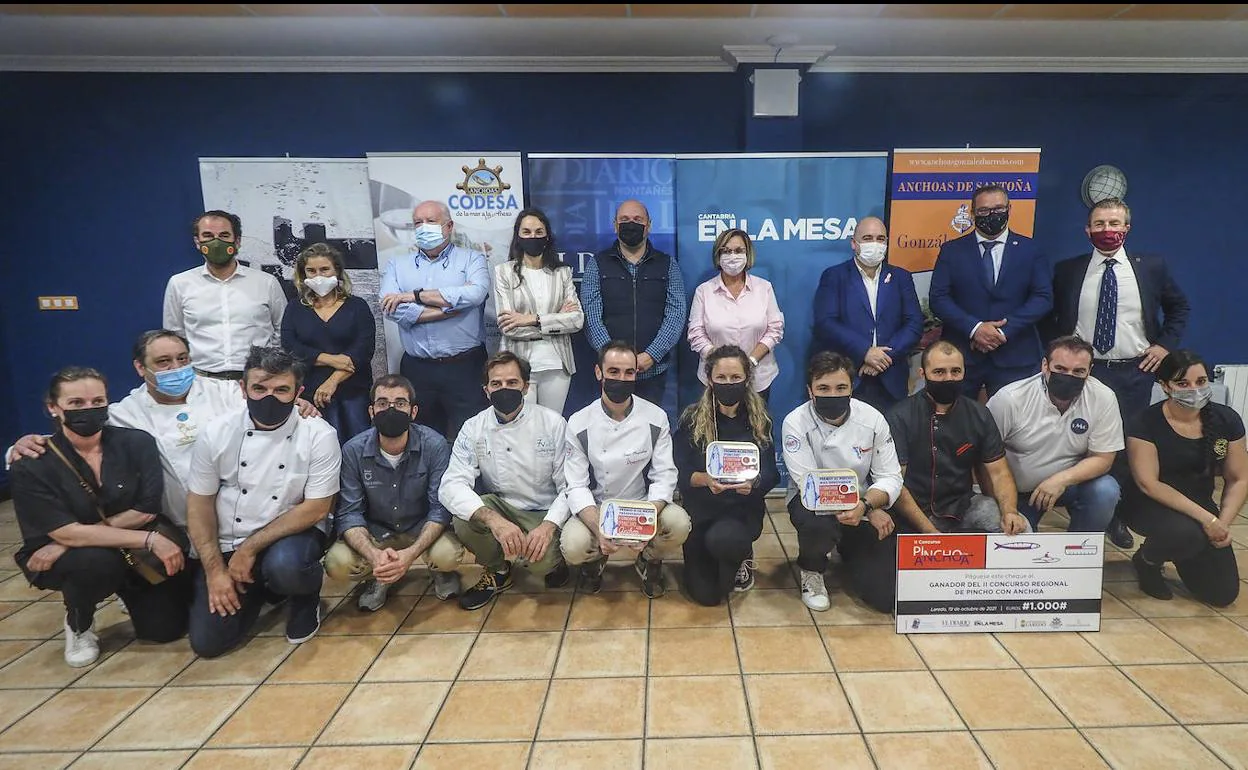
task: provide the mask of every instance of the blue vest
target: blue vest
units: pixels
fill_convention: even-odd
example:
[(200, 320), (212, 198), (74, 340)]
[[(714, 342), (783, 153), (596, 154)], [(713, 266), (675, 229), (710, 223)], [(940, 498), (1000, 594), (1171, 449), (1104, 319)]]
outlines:
[(631, 274), (617, 244), (596, 255), (599, 270), (604, 324), (611, 338), (627, 341), (639, 351), (644, 351), (656, 337), (665, 317), (666, 303), (671, 257), (649, 245), (645, 254), (637, 266), (635, 276)]

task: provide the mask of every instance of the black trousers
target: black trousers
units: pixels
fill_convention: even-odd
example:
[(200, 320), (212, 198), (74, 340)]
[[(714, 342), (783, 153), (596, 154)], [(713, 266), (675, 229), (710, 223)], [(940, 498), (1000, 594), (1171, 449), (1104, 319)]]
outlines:
[(1039, 363), (1016, 367), (1000, 367), (988, 360), (982, 358), (977, 363), (967, 363), (965, 377), (963, 383), (963, 394), (972, 399), (977, 399), (981, 386), (985, 388), (989, 397), (1008, 384), (1031, 376), (1039, 372)]
[[(1150, 405), (1155, 375), (1138, 369), (1138, 361), (1112, 365), (1095, 361), (1090, 374), (1113, 390), (1117, 398), (1123, 423), (1127, 425), (1133, 417)], [(1124, 450), (1120, 455), (1126, 455)]]
[(635, 385), (635, 395), (662, 408), (664, 407), (664, 397), (668, 375), (668, 370), (653, 377), (645, 379), (637, 378)]
[[(1240, 586), (1238, 567), (1231, 547), (1217, 548), (1210, 543), (1201, 525), (1189, 516), (1169, 508), (1150, 498), (1141, 499), (1134, 497), (1130, 503), (1119, 508), (1129, 526), (1147, 537), (1139, 550), (1143, 559), (1151, 564), (1174, 562), (1182, 582), (1198, 600), (1217, 607), (1229, 605), (1237, 598)], [(1212, 501), (1196, 501), (1216, 516), (1218, 511)]]
[(867, 605), (881, 612), (893, 612), (895, 599), (897, 563), (895, 534), (880, 541), (876, 528), (865, 520), (852, 527), (842, 525), (834, 515), (816, 515), (803, 506), (799, 497), (795, 496), (788, 504), (790, 519), (798, 535), (799, 547), (798, 565), (800, 569), (824, 574), (828, 568), (830, 551), (837, 546), (846, 566), (851, 587)]
[(717, 519), (695, 519), (689, 536), (683, 546), (685, 587), (691, 599), (700, 605), (716, 606), (726, 599), (732, 591), (735, 574), (742, 562), (751, 557), (753, 543), (761, 533), (761, 520), (756, 524), (734, 517), (725, 517)]
[[(879, 377), (866, 375), (861, 377), (853, 390), (853, 397), (874, 407), (882, 413), (886, 413), (894, 405), (900, 401), (892, 395), (882, 383)], [(896, 366), (908, 366), (908, 361), (902, 358), (892, 365)]]
[(73, 631), (81, 632), (91, 628), (97, 603), (116, 593), (125, 603), (138, 639), (160, 643), (171, 642), (186, 635), (192, 584), (187, 569), (157, 585), (150, 584), (136, 574), (126, 563), (119, 550), (114, 548), (85, 547), (68, 549), (46, 572), (28, 573), (32, 583), (39, 589), (61, 591), (66, 608), (68, 624)]
[(464, 422), (489, 405), (480, 384), (487, 357), (485, 348), (481, 345), (452, 360), (441, 360), (418, 358), (405, 353), (400, 361), (400, 373), (412, 382), (415, 392), (416, 405), (420, 408), (414, 421), (441, 433), (452, 445)]

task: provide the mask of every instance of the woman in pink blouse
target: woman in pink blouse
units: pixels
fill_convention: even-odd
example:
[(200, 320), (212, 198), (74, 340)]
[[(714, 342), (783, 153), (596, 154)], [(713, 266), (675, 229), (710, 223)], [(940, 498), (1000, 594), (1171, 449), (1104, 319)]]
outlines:
[[(740, 229), (730, 229), (721, 233), (715, 241), (712, 259), (720, 274), (699, 286), (694, 294), (689, 317), (688, 338), (693, 351), (704, 360), (711, 350), (724, 345), (735, 345), (748, 352), (754, 368), (753, 386), (764, 400), (768, 398), (770, 386), (778, 374), (778, 368), (772, 353), (783, 337), (784, 319), (779, 309), (771, 282), (748, 273), (755, 263), (755, 251), (749, 235)], [(707, 382), (703, 366), (698, 366), (698, 375), (702, 383)]]

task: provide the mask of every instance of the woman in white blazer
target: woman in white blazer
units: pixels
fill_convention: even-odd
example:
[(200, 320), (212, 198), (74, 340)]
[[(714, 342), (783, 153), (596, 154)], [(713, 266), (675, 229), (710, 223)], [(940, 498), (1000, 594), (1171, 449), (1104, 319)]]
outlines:
[(575, 371), (570, 335), (583, 328), (584, 314), (572, 278), (572, 269), (560, 260), (556, 250), (549, 220), (540, 209), (531, 208), (520, 211), (516, 218), (508, 261), (494, 267), (493, 291), (499, 329), (502, 334), (500, 348), (513, 352), (529, 361), (532, 372), (527, 400), (562, 414), (572, 375)]

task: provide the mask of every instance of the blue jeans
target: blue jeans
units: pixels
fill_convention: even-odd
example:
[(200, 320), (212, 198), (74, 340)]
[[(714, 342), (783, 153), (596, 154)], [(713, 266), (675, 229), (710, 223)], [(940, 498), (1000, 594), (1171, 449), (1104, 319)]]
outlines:
[[(311, 529), (277, 540), (258, 556), (253, 576), (255, 580), (240, 597), (241, 609), (233, 615), (221, 616), (210, 611), (206, 572), (199, 563), (195, 563), (195, 591), (190, 613), (189, 638), (192, 649), (199, 656), (208, 658), (217, 657), (231, 650), (240, 643), (254, 624), (263, 606), (267, 593), (290, 597), (292, 602), (319, 601), (323, 572), (320, 561), (325, 549), (325, 538), (319, 530)], [(232, 552), (223, 556), (228, 565)]]
[(356, 395), (347, 397), (335, 396), (322, 411), (322, 417), (337, 429), (340, 444), (344, 444), (351, 438), (367, 429), (371, 426), (368, 415), (368, 392), (364, 391)]
[[(1065, 506), (1070, 515), (1069, 532), (1105, 532), (1121, 496), (1121, 491), (1118, 481), (1109, 473), (1085, 482), (1068, 487), (1055, 504)], [(1018, 509), (1031, 523), (1033, 530), (1037, 530), (1044, 512), (1035, 510), (1029, 503), (1030, 493), (1019, 493)]]

